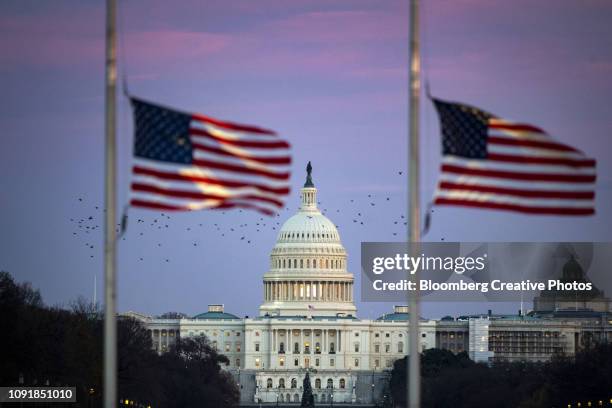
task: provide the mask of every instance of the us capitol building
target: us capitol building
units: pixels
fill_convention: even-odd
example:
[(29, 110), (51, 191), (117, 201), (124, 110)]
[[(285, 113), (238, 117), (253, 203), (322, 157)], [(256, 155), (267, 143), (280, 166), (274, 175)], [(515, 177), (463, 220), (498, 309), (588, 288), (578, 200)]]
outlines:
[[(409, 310), (404, 306), (396, 306), (393, 311), (374, 320), (358, 319), (354, 302), (354, 276), (347, 269), (347, 255), (335, 225), (317, 209), (317, 191), (311, 177), (311, 167), (309, 162), (307, 179), (300, 193), (301, 205), (297, 213), (288, 219), (279, 231), (276, 244), (271, 252), (269, 270), (263, 275), (263, 302), (259, 309), (259, 316), (241, 318), (225, 311), (223, 305), (209, 305), (207, 312), (189, 318), (161, 319), (130, 312), (123, 314), (141, 320), (151, 334), (154, 349), (162, 354), (180, 338), (206, 336), (214, 347), (229, 358), (227, 369), (234, 375), (241, 392), (241, 404), (266, 403), (300, 403), (302, 391), (302, 381), (306, 372), (310, 373), (315, 401), (320, 404), (343, 403), (371, 405), (378, 403), (389, 393), (388, 382), (393, 362), (407, 354)], [(602, 297), (600, 310), (584, 309), (568, 311), (555, 309), (548, 301), (548, 309), (515, 316), (485, 314), (453, 318), (448, 316), (439, 320), (420, 319), (420, 349), (443, 348), (456, 353), (466, 351), (475, 361), (520, 360), (540, 361), (548, 359), (556, 353), (573, 354), (588, 341), (612, 341), (612, 321), (608, 299)]]

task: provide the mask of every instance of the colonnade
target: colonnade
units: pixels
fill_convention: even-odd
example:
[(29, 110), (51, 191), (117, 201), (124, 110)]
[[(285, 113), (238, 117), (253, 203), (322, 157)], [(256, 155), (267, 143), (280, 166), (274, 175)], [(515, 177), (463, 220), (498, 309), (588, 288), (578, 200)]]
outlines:
[[(272, 348), (273, 353), (297, 354), (325, 354), (329, 353), (334, 354), (341, 351), (342, 333), (339, 329), (273, 329), (271, 335)], [(296, 352), (295, 343), (299, 344)]]
[(311, 300), (316, 301), (353, 302), (353, 282), (323, 281), (264, 281), (264, 297), (265, 301), (306, 301)]

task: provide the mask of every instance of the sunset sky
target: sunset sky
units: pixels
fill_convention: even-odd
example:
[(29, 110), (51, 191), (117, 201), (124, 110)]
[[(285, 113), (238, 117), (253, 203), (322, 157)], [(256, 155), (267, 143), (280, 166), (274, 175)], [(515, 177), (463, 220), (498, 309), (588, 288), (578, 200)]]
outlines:
[[(171, 214), (167, 222), (157, 213), (134, 209), (125, 239), (119, 246), (119, 309), (155, 314), (171, 310), (194, 314), (205, 310), (208, 303), (225, 303), (227, 311), (240, 315), (256, 315), (262, 298), (262, 280), (279, 226), (297, 207), (306, 162), (311, 159), (322, 208), (337, 225), (349, 256), (349, 268), (359, 282), (359, 254), (361, 241), (399, 241), (405, 238), (407, 143), (408, 0), (226, 0), (202, 1), (119, 0), (119, 72), (132, 94), (184, 110), (275, 129), (292, 143), (294, 191), (280, 217), (271, 219), (247, 212)], [(102, 298), (102, 229), (103, 186), (104, 2), (15, 0), (0, 2), (0, 124), (2, 132), (0, 155), (0, 268), (40, 289), (48, 304), (66, 304), (80, 296), (92, 298), (94, 275), (98, 282), (98, 299)], [(608, 241), (612, 239), (612, 3), (605, 0), (540, 0), (536, 1), (440, 0), (421, 2), (423, 76), (437, 97), (469, 103), (503, 117), (532, 123), (597, 159), (596, 215), (591, 217), (542, 217), (460, 208), (435, 208), (427, 241)], [(422, 98), (422, 207), (431, 199), (438, 174), (440, 155), (438, 118), (430, 103)], [(127, 202), (133, 121), (127, 98), (118, 94), (119, 186), (120, 208)], [(516, 305), (426, 304), (423, 313), (427, 317), (495, 309), (513, 311)], [(391, 310), (392, 303), (358, 303), (359, 317), (370, 318)]]

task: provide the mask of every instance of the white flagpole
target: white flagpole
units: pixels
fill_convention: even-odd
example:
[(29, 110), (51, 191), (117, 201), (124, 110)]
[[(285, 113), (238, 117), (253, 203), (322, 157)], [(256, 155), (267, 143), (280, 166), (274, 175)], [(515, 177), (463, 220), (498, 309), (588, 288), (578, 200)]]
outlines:
[[(410, 62), (409, 85), (409, 156), (408, 219), (408, 236), (413, 250), (413, 254), (418, 256), (418, 243), (420, 239), (419, 164), (419, 109), (420, 87), (420, 60), (419, 47), (418, 0), (410, 0), (409, 54)], [(417, 284), (416, 290), (411, 295), (409, 305), (410, 318), (409, 331), (408, 387), (407, 403), (409, 408), (420, 408), (421, 381), (420, 376), (420, 362), (419, 347), (420, 343), (419, 328), (419, 293)]]
[(106, 45), (105, 74), (106, 87), (105, 92), (105, 220), (105, 244), (104, 248), (105, 288), (104, 353), (104, 408), (115, 408), (118, 402), (117, 395), (117, 337), (116, 314), (116, 177), (116, 70), (116, 0), (106, 0)]

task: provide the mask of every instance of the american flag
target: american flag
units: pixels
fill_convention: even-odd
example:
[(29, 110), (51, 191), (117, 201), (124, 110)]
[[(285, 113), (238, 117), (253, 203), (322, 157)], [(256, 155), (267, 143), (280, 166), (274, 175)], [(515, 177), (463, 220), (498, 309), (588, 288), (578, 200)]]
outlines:
[(289, 143), (277, 136), (275, 132), (253, 126), (236, 124), (197, 114), (184, 113), (137, 99), (132, 98), (135, 126), (131, 191), (130, 206), (161, 210), (186, 210), (242, 208), (253, 209), (270, 216), (284, 206), (284, 199), (289, 193), (290, 164)]
[(451, 205), (511, 211), (533, 214), (566, 215), (590, 215), (595, 213), (594, 203), (595, 195), (594, 186), (596, 178), (595, 160), (587, 157), (578, 149), (553, 139), (543, 130), (533, 125), (505, 120), (471, 106), (434, 99), (434, 103), (440, 117), (442, 134), (442, 159), (440, 180), (435, 194), (434, 205)]

